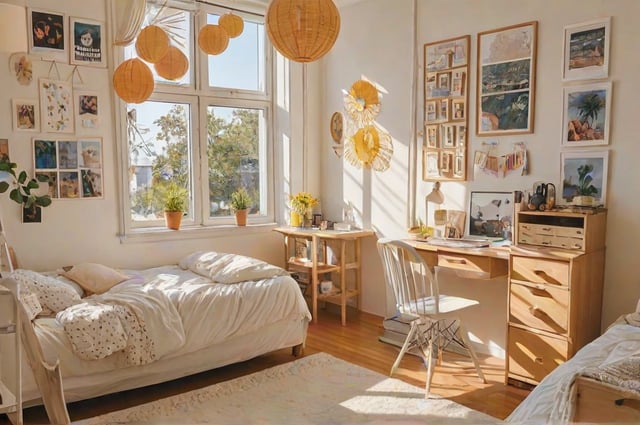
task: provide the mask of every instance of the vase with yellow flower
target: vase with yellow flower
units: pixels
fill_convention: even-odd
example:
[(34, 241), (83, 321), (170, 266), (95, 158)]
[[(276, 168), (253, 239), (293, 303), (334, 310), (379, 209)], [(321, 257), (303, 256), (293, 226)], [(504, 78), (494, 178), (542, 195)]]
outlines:
[(289, 195), (290, 205), (290, 225), (293, 227), (310, 227), (311, 223), (313, 208), (314, 206), (318, 205), (318, 199), (314, 197), (308, 192), (300, 192), (294, 195)]

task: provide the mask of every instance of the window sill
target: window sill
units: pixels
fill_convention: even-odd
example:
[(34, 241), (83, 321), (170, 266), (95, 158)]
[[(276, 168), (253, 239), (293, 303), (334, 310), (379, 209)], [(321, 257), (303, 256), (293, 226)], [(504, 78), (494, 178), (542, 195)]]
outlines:
[(262, 223), (258, 224), (249, 224), (246, 226), (228, 225), (212, 226), (183, 226), (178, 230), (172, 230), (165, 227), (143, 228), (131, 229), (124, 234), (118, 234), (121, 244), (155, 242), (192, 239), (201, 239), (222, 238), (232, 236), (244, 236), (270, 232), (275, 228), (278, 227), (278, 223)]

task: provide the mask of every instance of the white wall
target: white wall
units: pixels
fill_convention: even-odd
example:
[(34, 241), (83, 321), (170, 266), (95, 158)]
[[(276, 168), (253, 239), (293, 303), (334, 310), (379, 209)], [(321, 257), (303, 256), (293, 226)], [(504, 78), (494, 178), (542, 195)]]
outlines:
[[(632, 311), (640, 294), (639, 279), (633, 265), (636, 245), (640, 239), (640, 202), (633, 187), (640, 183), (640, 171), (636, 163), (639, 152), (634, 136), (635, 118), (640, 81), (636, 77), (640, 59), (634, 52), (640, 40), (635, 17), (640, 13), (640, 2), (633, 0), (604, 1), (598, 0), (531, 1), (527, 0), (416, 0), (418, 71), (417, 103), (423, 102), (422, 73), (423, 43), (471, 34), (470, 93), (470, 139), (469, 158), (487, 140), (496, 140), (501, 153), (508, 152), (514, 142), (526, 142), (530, 155), (530, 175), (511, 175), (501, 180), (484, 175), (474, 177), (470, 160), (468, 164), (469, 181), (462, 183), (442, 183), (442, 189), (447, 197), (443, 208), (467, 210), (469, 192), (473, 190), (508, 191), (530, 189), (534, 181), (552, 182), (559, 188), (560, 174), (562, 87), (561, 77), (563, 32), (564, 26), (612, 15), (610, 70), (609, 80), (614, 82), (611, 121), (609, 171), (607, 199), (608, 214), (606, 267), (602, 326), (606, 327), (621, 314)], [(323, 62), (325, 94), (322, 122), (327, 123), (333, 111), (342, 110), (342, 91), (363, 75), (389, 90), (382, 96), (382, 111), (378, 119), (394, 136), (394, 158), (390, 169), (382, 173), (358, 170), (330, 153), (330, 139), (327, 125), (323, 128), (324, 158), (323, 169), (323, 197), (325, 210), (336, 216), (345, 202), (355, 202), (379, 236), (402, 236), (409, 221), (411, 169), (414, 159), (409, 156), (416, 138), (409, 126), (412, 109), (412, 0), (392, 2), (381, 0), (366, 0), (341, 8), (342, 28), (336, 45)], [(538, 20), (538, 54), (534, 133), (520, 136), (481, 138), (474, 135), (476, 75), (476, 33), (533, 20)], [(466, 281), (447, 275), (451, 291), (478, 297), (482, 306), (468, 316), (474, 335), (495, 353), (504, 347), (506, 308), (506, 279), (491, 281)], [(384, 305), (379, 298), (384, 292), (384, 282), (374, 250), (369, 249), (365, 269), (363, 309), (384, 315)], [(416, 187), (416, 216), (424, 218), (424, 196), (431, 191), (432, 184), (418, 180)], [(420, 105), (417, 110), (417, 122), (422, 123), (423, 109)]]

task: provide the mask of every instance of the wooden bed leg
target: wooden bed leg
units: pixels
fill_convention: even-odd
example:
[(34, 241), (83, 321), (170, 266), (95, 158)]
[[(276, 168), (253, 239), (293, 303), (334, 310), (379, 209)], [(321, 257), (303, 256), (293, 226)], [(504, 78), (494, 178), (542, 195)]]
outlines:
[(301, 356), (303, 354), (303, 350), (304, 350), (303, 344), (299, 344), (297, 345), (292, 347), (292, 356), (297, 357)]

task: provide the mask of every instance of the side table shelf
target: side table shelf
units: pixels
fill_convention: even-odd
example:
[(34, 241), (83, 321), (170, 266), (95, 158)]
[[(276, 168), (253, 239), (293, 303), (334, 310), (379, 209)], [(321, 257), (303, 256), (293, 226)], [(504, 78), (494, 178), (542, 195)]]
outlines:
[[(313, 322), (317, 323), (318, 302), (328, 302), (340, 305), (342, 326), (346, 326), (346, 307), (349, 300), (354, 299), (358, 309), (361, 290), (361, 258), (360, 239), (375, 234), (370, 230), (340, 231), (298, 228), (292, 227), (283, 227), (274, 229), (284, 236), (284, 259), (287, 270), (301, 274), (299, 280), (309, 285), (310, 293), (306, 295), (310, 298)], [(332, 274), (333, 290), (328, 293), (320, 293), (319, 289), (321, 278), (326, 274)], [(301, 258), (296, 251), (297, 244), (304, 245), (306, 258)]]

